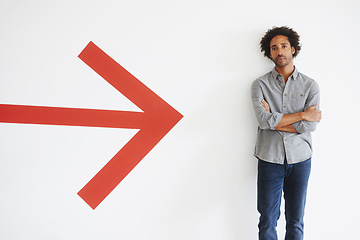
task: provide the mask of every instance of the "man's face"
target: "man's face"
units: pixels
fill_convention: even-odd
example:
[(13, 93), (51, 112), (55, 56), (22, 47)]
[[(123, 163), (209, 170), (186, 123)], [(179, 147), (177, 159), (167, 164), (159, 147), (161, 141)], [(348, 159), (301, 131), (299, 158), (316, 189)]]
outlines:
[(291, 46), (287, 36), (280, 35), (276, 35), (270, 42), (270, 55), (276, 66), (280, 67), (284, 67), (286, 66), (290, 63), (292, 63), (293, 59), (292, 55), (295, 53), (295, 48)]

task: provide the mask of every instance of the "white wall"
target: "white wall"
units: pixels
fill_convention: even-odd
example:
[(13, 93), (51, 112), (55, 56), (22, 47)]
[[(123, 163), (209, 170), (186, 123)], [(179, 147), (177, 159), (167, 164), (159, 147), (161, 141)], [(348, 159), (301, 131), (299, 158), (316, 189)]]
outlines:
[[(358, 93), (360, 86), (357, 72), (359, 65), (359, 1), (232, 1), (187, 0), (179, 1), (152, 0), (113, 1), (0, 1), (0, 103), (45, 106), (131, 110), (139, 110), (133, 104), (115, 90), (77, 57), (88, 42), (92, 41), (185, 116), (94, 211), (76, 194), (134, 134), (136, 130), (15, 124), (0, 123), (0, 239), (34, 239), (39, 240), (72, 239), (183, 240), (256, 239), (258, 215), (256, 209), (256, 162), (253, 156), (256, 128), (249, 93), (252, 80), (272, 69), (272, 63), (261, 55), (258, 43), (267, 29), (273, 26), (289, 25), (300, 34), (303, 48), (295, 63), (299, 70), (317, 80), (321, 88), (323, 119), (313, 137), (315, 150), (306, 211), (305, 239), (359, 239), (357, 228), (360, 211), (358, 179), (359, 163)], [(279, 235), (283, 235), (284, 221), (282, 217), (279, 223)]]

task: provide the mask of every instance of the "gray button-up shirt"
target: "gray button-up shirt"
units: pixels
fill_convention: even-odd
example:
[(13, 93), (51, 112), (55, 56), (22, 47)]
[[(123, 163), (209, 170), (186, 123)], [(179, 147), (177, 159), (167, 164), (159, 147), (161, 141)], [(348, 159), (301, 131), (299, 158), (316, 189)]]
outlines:
[[(258, 158), (265, 161), (279, 164), (283, 164), (285, 157), (289, 164), (301, 162), (312, 156), (312, 143), (311, 132), (315, 130), (318, 122), (311, 122), (303, 120), (292, 124), (298, 133), (293, 133), (274, 130), (284, 114), (288, 114), (302, 112), (311, 106), (319, 104), (319, 86), (314, 80), (298, 72), (296, 68), (293, 73), (288, 79), (286, 85), (282, 75), (277, 72), (275, 69), (254, 81), (251, 88), (251, 95), (254, 109), (258, 124), (257, 138), (254, 155)], [(265, 110), (261, 103), (262, 99), (266, 100), (270, 107), (270, 113)]]

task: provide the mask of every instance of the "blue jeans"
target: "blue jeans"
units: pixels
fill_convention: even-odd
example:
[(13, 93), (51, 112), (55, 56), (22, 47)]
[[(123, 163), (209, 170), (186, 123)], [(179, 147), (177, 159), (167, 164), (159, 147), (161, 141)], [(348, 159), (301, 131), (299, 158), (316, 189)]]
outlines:
[(259, 240), (278, 240), (276, 230), (277, 222), (280, 216), (280, 206), (282, 194), (282, 190), (284, 192), (285, 206), (286, 230), (285, 240), (303, 240), (303, 229), (304, 225), (303, 220), (307, 189), (311, 166), (311, 159), (295, 164), (287, 164), (286, 159), (284, 165), (265, 162), (259, 159), (258, 164), (258, 210), (260, 214), (259, 225)]

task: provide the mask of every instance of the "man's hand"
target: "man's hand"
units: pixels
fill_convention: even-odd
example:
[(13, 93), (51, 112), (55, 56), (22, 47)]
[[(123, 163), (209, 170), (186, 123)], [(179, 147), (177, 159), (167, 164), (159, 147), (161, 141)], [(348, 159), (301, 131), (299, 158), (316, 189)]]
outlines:
[(315, 105), (310, 107), (303, 112), (303, 119), (310, 122), (315, 121), (319, 122), (321, 120), (322, 116), (322, 114), (320, 110), (319, 110), (315, 108), (319, 105)]
[(262, 105), (265, 109), (266, 111), (270, 113), (270, 107), (268, 103), (263, 99), (262, 101), (261, 101), (263, 105)]

